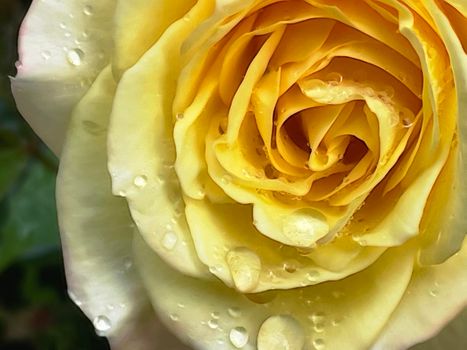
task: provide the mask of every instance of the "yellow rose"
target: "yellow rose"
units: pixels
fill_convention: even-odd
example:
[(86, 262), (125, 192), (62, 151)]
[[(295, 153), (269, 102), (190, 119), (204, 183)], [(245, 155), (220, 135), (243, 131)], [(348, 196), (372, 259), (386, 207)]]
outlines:
[(61, 158), (57, 198), (70, 295), (116, 349), (155, 349), (151, 328), (153, 309), (180, 338), (197, 349), (404, 349), (431, 336), (465, 306), (467, 294), (467, 246), (463, 243), (467, 225), (465, 175), (467, 92), (467, 3), (463, 0), (358, 0), (198, 0), (77, 1), (35, 0), (20, 32), (20, 62), (18, 76), (11, 81), (18, 108), (36, 131)]

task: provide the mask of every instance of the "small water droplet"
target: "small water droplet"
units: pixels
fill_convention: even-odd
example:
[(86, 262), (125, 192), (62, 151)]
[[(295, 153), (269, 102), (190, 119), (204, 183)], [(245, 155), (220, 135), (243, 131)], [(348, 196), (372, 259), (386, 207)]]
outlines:
[(78, 298), (74, 292), (70, 290), (68, 290), (68, 294), (70, 298), (73, 302), (74, 303), (79, 307), (80, 306), (83, 304)]
[(230, 330), (229, 337), (231, 344), (237, 348), (243, 348), (248, 342), (249, 336), (247, 330), (243, 327), (236, 327)]
[(89, 16), (93, 15), (94, 11), (92, 6), (88, 5), (85, 5), (83, 9), (83, 13), (88, 16)]
[(220, 313), (215, 311), (211, 313), (211, 317), (214, 319), (219, 319), (220, 315)]
[(315, 324), (314, 324), (313, 328), (315, 332), (320, 333), (322, 333), (323, 332), (325, 328), (325, 324), (323, 322), (319, 322)]
[(438, 296), (439, 294), (439, 290), (437, 289), (434, 289), (430, 290), (430, 295), (434, 297)]
[(320, 275), (318, 271), (314, 270), (310, 271), (309, 271), (306, 276), (307, 280), (311, 282), (316, 282), (319, 278)]
[(213, 319), (212, 319), (207, 322), (209, 323), (207, 323), (209, 328), (213, 329), (217, 329), (219, 325), (217, 320)]
[(23, 65), (21, 61), (20, 62), (19, 60), (15, 62), (15, 66), (17, 70), (21, 69)]
[(319, 338), (313, 340), (313, 346), (314, 346), (316, 350), (320, 350), (324, 349), (325, 345), (325, 343), (323, 339)]
[(132, 268), (133, 264), (133, 260), (129, 257), (128, 257), (124, 259), (123, 264), (125, 270), (127, 271)]
[(41, 53), (41, 57), (45, 60), (48, 60), (51, 56), (51, 55), (50, 51), (44, 50), (46, 51), (42, 51)]
[(270, 316), (261, 326), (258, 335), (257, 340), (258, 350), (284, 349), (291, 350), (301, 350), (305, 343), (305, 334), (303, 328), (297, 320), (291, 316), (287, 315)]
[(67, 25), (63, 22), (62, 21), (59, 25), (61, 29), (66, 29), (67, 27)]
[(184, 114), (182, 113), (177, 113), (176, 116), (176, 120), (182, 120), (184, 118)]
[(139, 188), (142, 188), (146, 186), (148, 180), (146, 176), (144, 175), (138, 175), (140, 176), (136, 176), (134, 180), (134, 185)]
[(298, 267), (298, 262), (294, 260), (289, 260), (291, 261), (285, 261), (283, 264), (283, 270), (289, 273), (294, 273), (297, 271)]
[(67, 59), (70, 64), (74, 66), (80, 66), (84, 57), (84, 52), (80, 49), (72, 49), (68, 51), (67, 55)]
[(176, 314), (170, 314), (169, 317), (172, 321), (177, 322), (179, 320), (179, 316)]
[(232, 308), (228, 308), (228, 314), (233, 318), (237, 318), (241, 316), (241, 310), (237, 307), (230, 307)]
[(126, 192), (123, 190), (122, 190), (118, 192), (118, 195), (122, 197), (126, 197)]
[(169, 230), (164, 234), (164, 235), (162, 239), (162, 245), (165, 249), (169, 250), (173, 250), (175, 247), (178, 241), (178, 237), (177, 236), (173, 231)]
[(180, 308), (185, 308), (185, 304), (180, 302), (181, 303), (177, 303), (177, 306)]
[(248, 292), (253, 290), (258, 285), (261, 268), (261, 260), (257, 254), (249, 249), (244, 247), (239, 247), (229, 251), (226, 256), (226, 260), (232, 275), (236, 288), (243, 292)]
[(337, 319), (333, 319), (331, 323), (333, 326), (338, 326), (342, 321), (342, 319), (340, 318), (335, 318)]
[(229, 185), (232, 181), (232, 177), (229, 175), (227, 174), (221, 177), (221, 183), (224, 185)]
[(325, 318), (325, 314), (322, 312), (313, 312), (309, 317), (309, 319), (314, 323), (312, 324), (317, 324), (323, 322), (324, 322)]
[(111, 329), (111, 322), (107, 317), (103, 315), (98, 315), (100, 316), (95, 317), (93, 321), (93, 324), (96, 330), (97, 331), (103, 333), (104, 333)]
[(327, 74), (325, 78), (329, 85), (338, 85), (342, 83), (343, 79), (343, 75), (337, 72), (332, 72), (328, 74)]

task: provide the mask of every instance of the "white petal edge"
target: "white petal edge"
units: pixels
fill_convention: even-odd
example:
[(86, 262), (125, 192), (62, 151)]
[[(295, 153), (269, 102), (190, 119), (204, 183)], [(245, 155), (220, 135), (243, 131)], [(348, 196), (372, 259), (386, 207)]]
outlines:
[(106, 130), (115, 88), (110, 69), (106, 68), (74, 111), (64, 150), (57, 181), (57, 198), (59, 219), (69, 293), (72, 299), (94, 323), (96, 330), (107, 336), (116, 349), (153, 349), (155, 331), (135, 333), (135, 329), (151, 329), (155, 322), (148, 300), (137, 273), (133, 266), (131, 243), (135, 229), (125, 201), (112, 195), (111, 190), (110, 177), (107, 172), (106, 139)]
[(34, 0), (22, 24), (19, 35), (19, 56), (17, 77), (11, 79), (11, 85), (18, 109), (34, 130), (52, 150), (56, 155), (60, 155), (72, 109), (84, 94), (101, 69), (108, 63), (111, 45), (111, 27), (114, 8), (114, 0), (103, 0), (87, 6), (84, 2), (53, 0)]

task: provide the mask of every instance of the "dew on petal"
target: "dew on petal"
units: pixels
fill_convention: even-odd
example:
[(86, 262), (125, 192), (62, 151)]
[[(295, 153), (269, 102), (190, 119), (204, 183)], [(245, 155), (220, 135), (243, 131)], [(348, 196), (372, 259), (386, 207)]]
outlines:
[(161, 242), (163, 247), (168, 250), (173, 250), (176, 245), (178, 241), (178, 237), (177, 236), (173, 231), (169, 230), (163, 235), (162, 242)]
[(301, 350), (305, 343), (305, 333), (302, 326), (300, 324), (295, 318), (287, 315), (270, 316), (261, 326), (259, 331), (257, 340), (258, 350), (277, 350), (281, 349), (296, 350)]
[(209, 320), (207, 324), (209, 328), (213, 329), (217, 329), (219, 326), (218, 320), (214, 319), (210, 319), (212, 320)]
[(226, 260), (232, 275), (236, 288), (243, 292), (248, 292), (254, 289), (258, 285), (261, 268), (261, 262), (259, 256), (248, 248), (240, 247), (241, 248), (236, 248), (229, 251), (226, 256)]
[(236, 327), (230, 330), (229, 337), (230, 341), (234, 347), (241, 349), (248, 343), (249, 336), (247, 330), (243, 327)]
[(83, 7), (83, 13), (88, 16), (89, 16), (93, 15), (94, 11), (92, 7), (93, 6), (87, 5)]
[(139, 188), (142, 188), (146, 186), (148, 180), (146, 176), (142, 175), (138, 175), (140, 176), (136, 176), (134, 180), (134, 185)]
[(282, 228), (284, 235), (291, 240), (294, 245), (299, 246), (306, 247), (311, 245), (319, 239), (325, 236), (329, 231), (329, 226), (324, 218), (320, 218), (321, 214), (320, 214), (313, 210), (301, 209), (303, 210), (298, 210), (288, 215), (283, 219)]
[(84, 58), (84, 52), (80, 49), (72, 49), (67, 52), (67, 59), (70, 64), (74, 66), (78, 66), (81, 65)]
[(309, 317), (310, 320), (315, 324), (322, 322), (325, 320), (325, 316), (323, 312), (313, 312)]
[(321, 350), (325, 348), (325, 343), (323, 339), (319, 338), (313, 340), (313, 345), (316, 350)]
[(241, 310), (237, 307), (231, 307), (227, 309), (229, 316), (231, 316), (233, 318), (237, 318), (241, 316)]
[(111, 328), (111, 323), (109, 319), (105, 316), (103, 315), (99, 315), (93, 319), (93, 324), (97, 332), (104, 333), (110, 330)]

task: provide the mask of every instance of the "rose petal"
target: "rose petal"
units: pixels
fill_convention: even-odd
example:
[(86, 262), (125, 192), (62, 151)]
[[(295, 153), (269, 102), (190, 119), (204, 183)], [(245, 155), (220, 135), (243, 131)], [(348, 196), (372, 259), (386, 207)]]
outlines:
[(169, 263), (187, 274), (205, 278), (209, 275), (206, 268), (199, 260), (194, 249), (191, 236), (186, 223), (180, 188), (173, 166), (175, 159), (175, 153), (172, 136), (173, 118), (171, 107), (176, 83), (174, 79), (180, 71), (180, 46), (184, 39), (207, 15), (211, 9), (208, 2), (201, 1), (182, 19), (173, 24), (158, 41), (131, 69), (127, 70), (120, 81), (116, 94), (109, 132), (109, 168), (112, 179), (113, 192), (118, 195), (127, 197), (133, 218), (141, 233), (150, 246)]
[(72, 108), (78, 102), (102, 68), (108, 63), (111, 44), (111, 21), (114, 10), (114, 1), (105, 0), (85, 6), (82, 2), (53, 0), (43, 1), (36, 0), (32, 4), (20, 30), (19, 39), (19, 60), (17, 77), (11, 79), (12, 90), (19, 110), (34, 130), (56, 154), (60, 154)]
[(399, 305), (391, 316), (372, 349), (376, 350), (391, 349), (404, 349), (433, 336), (452, 318), (467, 305), (467, 276), (465, 272), (467, 264), (467, 239), (459, 252), (440, 265), (415, 269), (407, 290)]
[[(368, 348), (385, 323), (402, 296), (410, 278), (414, 253), (412, 245), (394, 249), (384, 255), (369, 268), (344, 280), (320, 284), (313, 287), (251, 295), (250, 299), (226, 287), (223, 283), (215, 281), (204, 281), (184, 276), (168, 267), (140, 238), (136, 236), (135, 251), (137, 263), (154, 306), (168, 326), (177, 334), (196, 349), (210, 350), (233, 349), (233, 344), (244, 345), (241, 349), (256, 349), (258, 331), (264, 321), (271, 317), (285, 314), (294, 319), (293, 323), (303, 329), (306, 343), (324, 344), (331, 349), (359, 349)], [(293, 340), (286, 338), (293, 335), (286, 332), (281, 335), (293, 344)], [(262, 343), (268, 343), (272, 339), (263, 339)], [(261, 333), (272, 334), (264, 329)]]
[(61, 162), (57, 183), (58, 210), (69, 292), (72, 299), (93, 322), (98, 332), (109, 337), (111, 342), (117, 348), (126, 349), (130, 348), (151, 349), (154, 342), (154, 332), (139, 333), (140, 337), (134, 337), (135, 328), (144, 329), (151, 328), (156, 322), (149, 312), (150, 308), (145, 292), (138, 275), (133, 266), (132, 253), (132, 237), (135, 229), (124, 200), (113, 196), (111, 192), (110, 176), (107, 171), (106, 133), (115, 87), (109, 66), (102, 73), (74, 111)]

